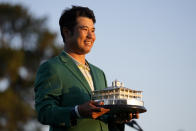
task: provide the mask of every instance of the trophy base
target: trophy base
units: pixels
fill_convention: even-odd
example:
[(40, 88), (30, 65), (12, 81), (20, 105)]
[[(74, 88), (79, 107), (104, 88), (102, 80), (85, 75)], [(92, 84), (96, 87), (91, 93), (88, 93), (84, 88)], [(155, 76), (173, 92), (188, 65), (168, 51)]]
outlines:
[(147, 111), (145, 107), (144, 106), (132, 105), (102, 105), (101, 107), (108, 109), (110, 109), (110, 111), (116, 113), (114, 112), (119, 112), (117, 113), (121, 112), (136, 113), (143, 113)]

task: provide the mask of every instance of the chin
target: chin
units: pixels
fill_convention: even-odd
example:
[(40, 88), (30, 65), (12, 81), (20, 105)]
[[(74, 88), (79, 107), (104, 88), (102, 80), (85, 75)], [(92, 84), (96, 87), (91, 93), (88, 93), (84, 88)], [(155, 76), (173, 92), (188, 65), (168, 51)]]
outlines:
[(86, 51), (82, 54), (87, 54), (91, 51)]
[(85, 55), (89, 53), (91, 51), (89, 50), (81, 50), (81, 52), (80, 50), (78, 54), (83, 55)]

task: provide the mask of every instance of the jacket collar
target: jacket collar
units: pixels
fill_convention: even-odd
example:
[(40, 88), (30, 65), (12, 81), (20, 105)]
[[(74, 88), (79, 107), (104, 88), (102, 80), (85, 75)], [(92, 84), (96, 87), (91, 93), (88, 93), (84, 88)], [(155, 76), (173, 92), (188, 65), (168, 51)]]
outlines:
[[(66, 51), (62, 51), (60, 55), (59, 56), (61, 60), (64, 64), (74, 75), (82, 84), (89, 94), (91, 97), (92, 92), (90, 87), (87, 81), (80, 70), (79, 69), (76, 64), (70, 57), (71, 56), (69, 56), (64, 52)], [(93, 73), (91, 73), (92, 76), (94, 79), (93, 75)], [(93, 79), (93, 84), (95, 80)], [(90, 67), (91, 69), (91, 66)]]

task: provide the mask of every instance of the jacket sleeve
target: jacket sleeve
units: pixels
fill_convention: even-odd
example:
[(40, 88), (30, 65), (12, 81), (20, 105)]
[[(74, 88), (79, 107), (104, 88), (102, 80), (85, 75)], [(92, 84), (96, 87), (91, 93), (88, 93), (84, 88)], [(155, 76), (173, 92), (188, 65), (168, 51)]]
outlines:
[(62, 88), (60, 79), (58, 77), (57, 73), (56, 73), (54, 68), (47, 62), (40, 66), (39, 70), (38, 70), (34, 86), (36, 87), (34, 88), (35, 94), (35, 108), (37, 112), (38, 118), (39, 121), (43, 124), (57, 126), (63, 125), (64, 126), (69, 127), (71, 126), (70, 121), (71, 109), (72, 111), (73, 107), (64, 107), (60, 106), (60, 100), (62, 93)]

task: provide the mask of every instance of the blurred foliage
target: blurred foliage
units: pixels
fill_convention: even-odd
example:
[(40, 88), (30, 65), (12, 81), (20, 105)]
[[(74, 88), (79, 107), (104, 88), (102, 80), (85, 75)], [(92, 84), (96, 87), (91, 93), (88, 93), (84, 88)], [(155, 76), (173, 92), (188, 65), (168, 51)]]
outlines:
[[(56, 33), (51, 32), (46, 25), (46, 18), (37, 18), (28, 12), (28, 10), (21, 5), (13, 5), (3, 3), (5, 4), (0, 4), (0, 81), (3, 79), (7, 79), (9, 82), (8, 86), (5, 91), (0, 91), (0, 131), (21, 131), (25, 130), (25, 126), (30, 122), (36, 120), (36, 114), (34, 110), (34, 105), (33, 98), (34, 100), (33, 84), (35, 77), (36, 72), (41, 62), (49, 58), (58, 54), (61, 49), (56, 46)], [(40, 127), (38, 127), (33, 130), (40, 130)]]

